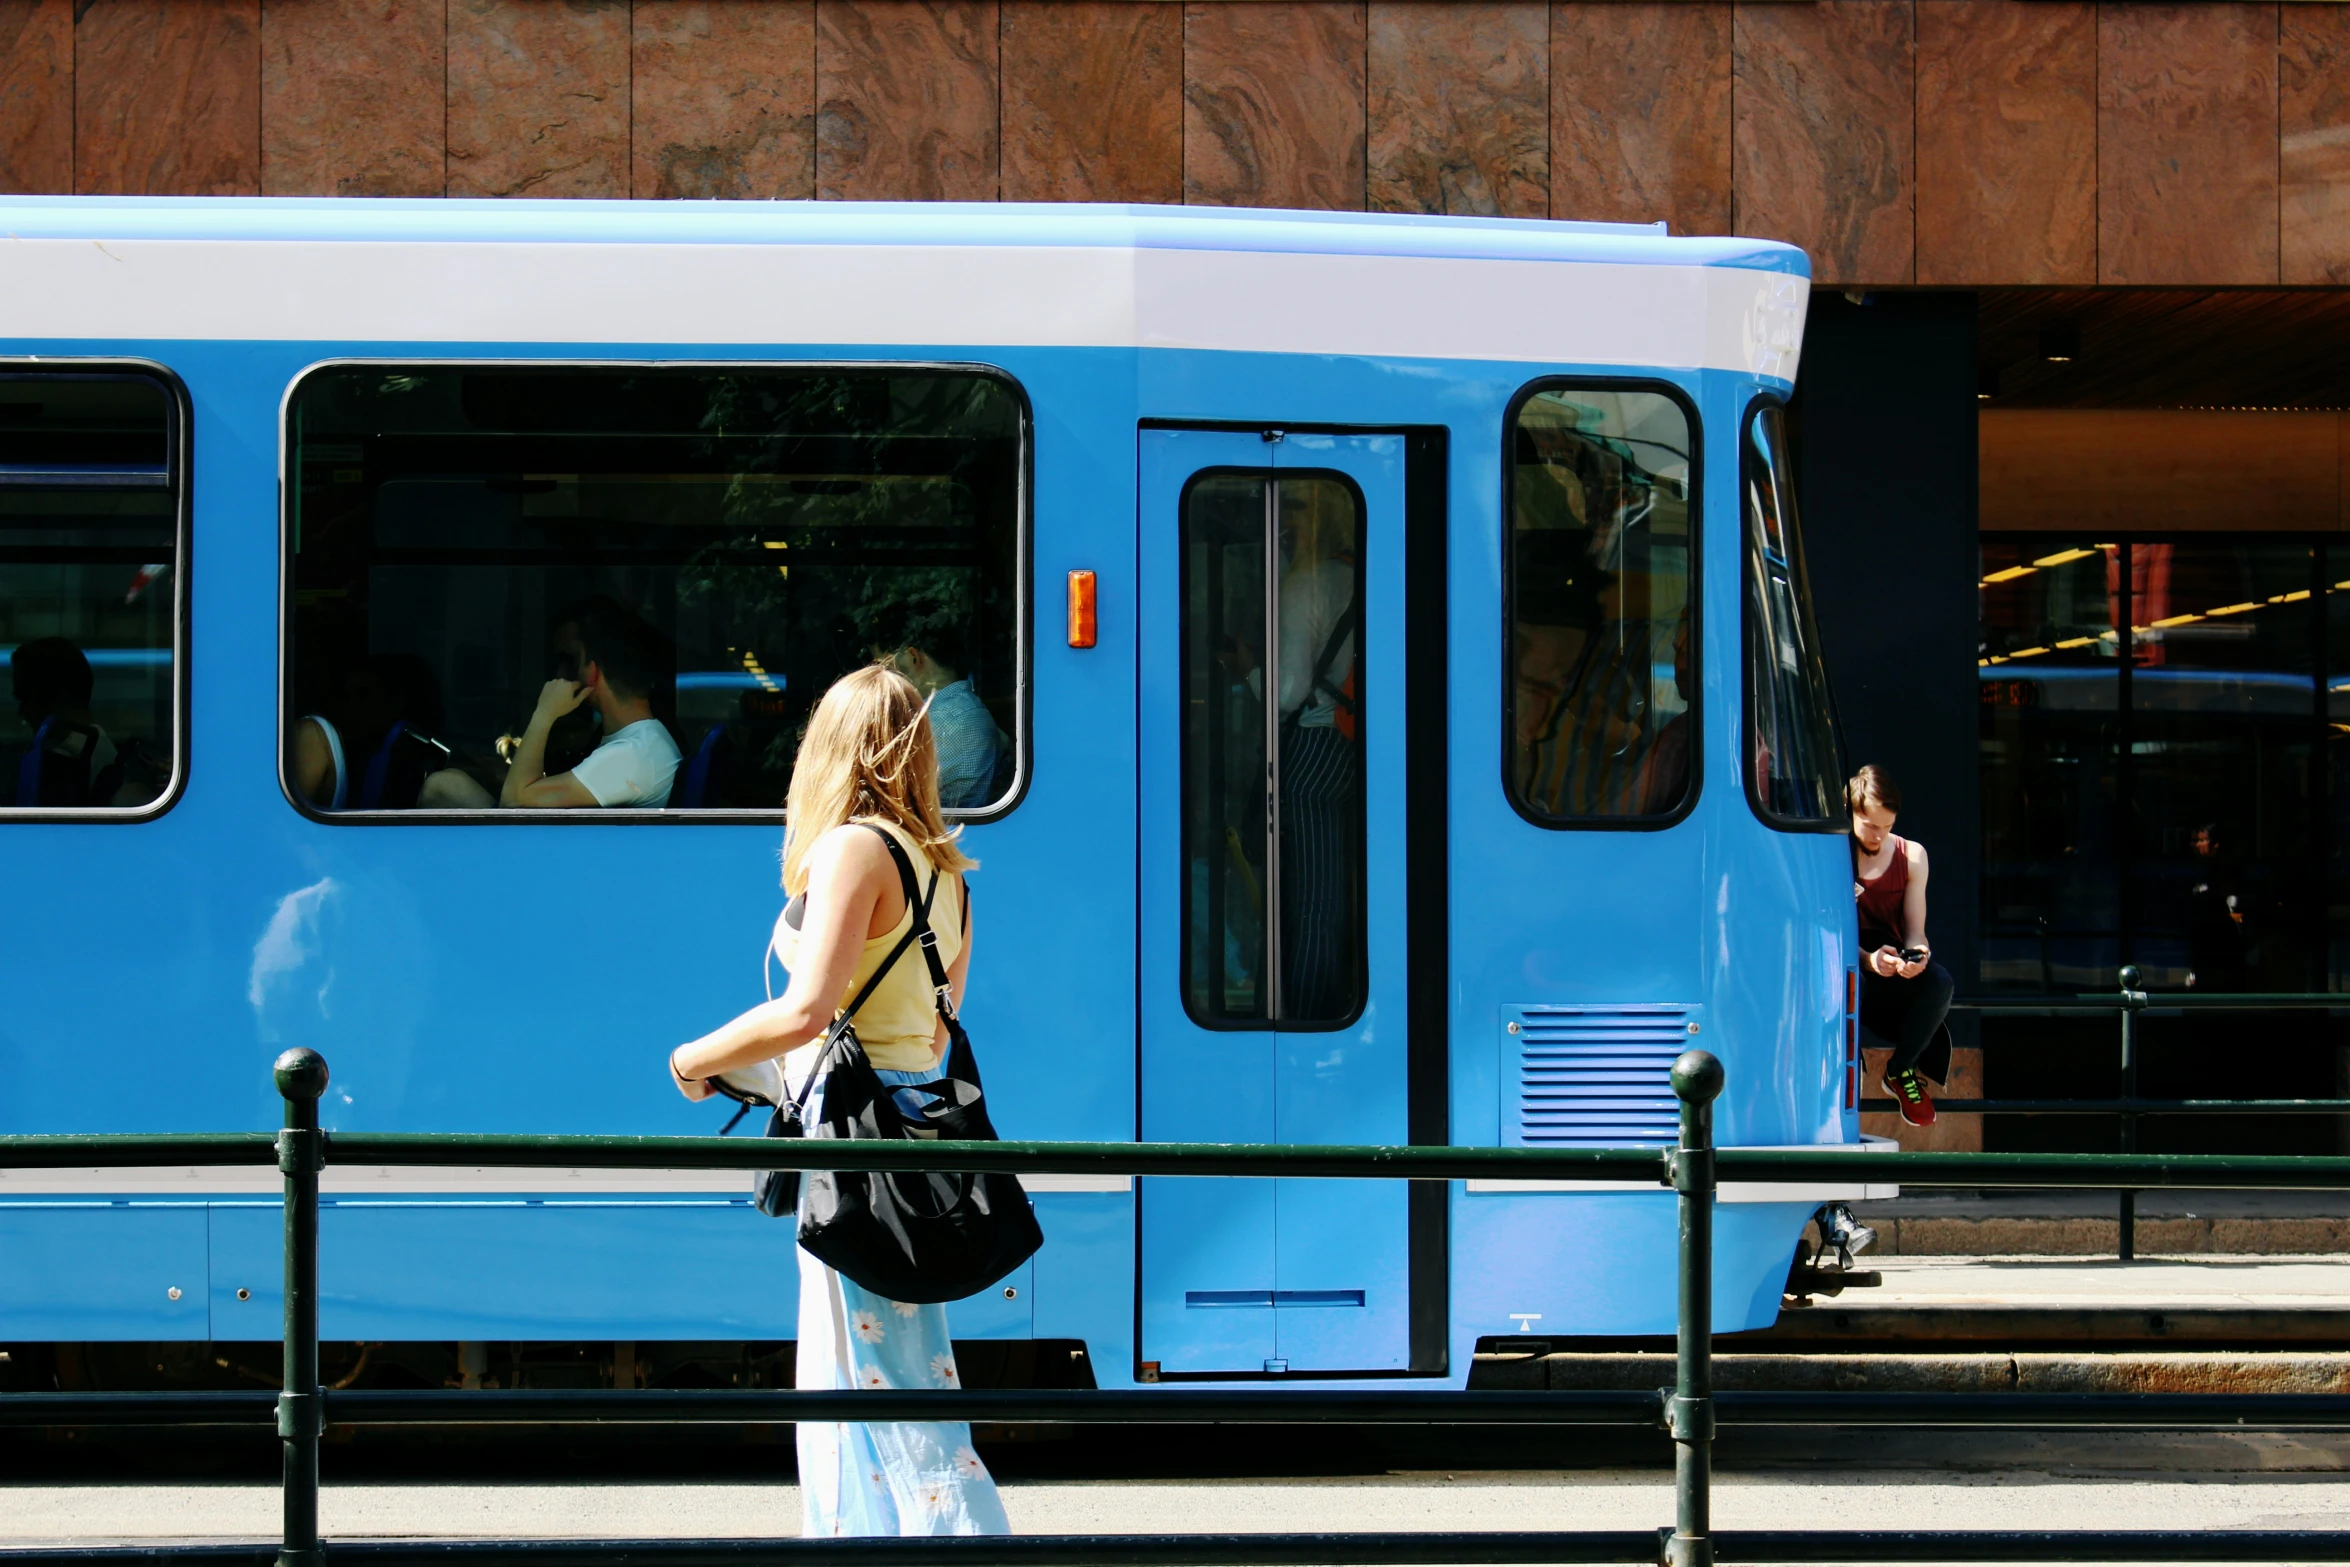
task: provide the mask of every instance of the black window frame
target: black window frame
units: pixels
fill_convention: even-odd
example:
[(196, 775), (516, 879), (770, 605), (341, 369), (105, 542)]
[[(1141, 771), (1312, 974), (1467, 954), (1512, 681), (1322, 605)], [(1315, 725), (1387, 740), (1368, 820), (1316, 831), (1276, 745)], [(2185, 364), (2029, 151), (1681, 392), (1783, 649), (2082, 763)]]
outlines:
[(132, 356), (19, 356), (0, 357), (0, 373), (9, 379), (138, 377), (153, 382), (164, 392), (169, 415), (166, 430), (166, 461), (173, 488), (172, 635), (172, 770), (169, 782), (155, 800), (139, 806), (0, 806), (0, 822), (99, 825), (133, 825), (154, 821), (173, 809), (185, 793), (191, 770), (192, 549), (193, 403), (179, 374), (158, 361)]
[[(1739, 660), (1742, 691), (1738, 755), (1741, 791), (1756, 819), (1776, 832), (1850, 837), (1850, 815), (1835, 804), (1825, 820), (1784, 817), (1768, 809), (1759, 796), (1752, 764), (1756, 693), (1749, 647), (1752, 576), (1751, 520), (1747, 515), (1744, 477), (1752, 428), (1764, 410), (1774, 407), (1781, 412), (1783, 433), (1789, 406), (1787, 398), (1766, 390), (1749, 399), (1736, 426), (1739, 490), (1736, 503), (1740, 559), (1739, 628)], [(1832, 765), (1839, 776), (1829, 779), (1834, 800), (1841, 802), (1843, 763), (1842, 737), (1824, 646), (1819, 652), (1823, 693), (1827, 703), (1824, 714)], [(1804, 548), (1799, 511), (1791, 531), (1808, 627), (1815, 639), (1820, 635), (1819, 618), (1812, 600), (1807, 562), (1800, 553)], [(1791, 489), (1795, 480), (1791, 471), (1785, 478)]]
[[(1705, 655), (1704, 526), (1704, 429), (1696, 401), (1686, 389), (1671, 381), (1649, 377), (1543, 375), (1521, 386), (1505, 407), (1500, 444), (1501, 496), (1501, 725), (1499, 739), (1499, 764), (1503, 794), (1518, 817), (1546, 831), (1658, 832), (1674, 827), (1694, 813), (1703, 794), (1705, 770), (1704, 659)], [(1695, 690), (1690, 692), (1689, 779), (1682, 799), (1674, 811), (1653, 815), (1564, 816), (1541, 811), (1525, 799), (1516, 780), (1515, 569), (1515, 445), (1519, 419), (1526, 404), (1544, 392), (1572, 390), (1661, 393), (1680, 407), (1690, 431), (1689, 521), (1690, 525), (1688, 596), (1692, 669), (1696, 670)]]
[(333, 827), (544, 825), (579, 827), (738, 825), (786, 825), (786, 807), (765, 808), (525, 807), (322, 811), (291, 787), (289, 737), (297, 717), (294, 687), (294, 610), (295, 552), (292, 412), (297, 393), (316, 374), (345, 369), (660, 371), (939, 372), (982, 376), (1000, 383), (1012, 395), (1018, 420), (1014, 538), (1015, 607), (1013, 776), (1004, 796), (984, 809), (942, 809), (950, 824), (976, 826), (1000, 821), (1021, 806), (1033, 780), (1035, 416), (1024, 383), (1003, 366), (973, 361), (890, 359), (647, 359), (418, 355), (348, 355), (313, 361), (291, 376), (281, 399), (278, 422), (279, 547), (277, 780), (285, 801), (302, 816)]
[[(1307, 1021), (1273, 1018), (1233, 1020), (1202, 1016), (1192, 1005), (1189, 962), (1190, 877), (1186, 868), (1178, 894), (1178, 927), (1183, 939), (1176, 965), (1178, 999), (1188, 1019), (1203, 1031), (1243, 1034), (1312, 1034), (1341, 1032), (1358, 1024), (1369, 1002), (1368, 966), (1369, 908), (1358, 908), (1353, 942), (1359, 962), (1358, 989), (1351, 1009), (1341, 1018)], [(1199, 468), (1186, 476), (1178, 494), (1176, 515), (1178, 568), (1176, 587), (1178, 650), (1182, 652), (1183, 611), (1189, 604), (1190, 567), (1188, 546), (1189, 506), (1194, 489), (1207, 480), (1238, 477), (1277, 481), (1286, 478), (1336, 480), (1354, 500), (1358, 522), (1358, 593), (1367, 590), (1371, 512), (1360, 482), (1340, 469), (1309, 466), (1294, 468), (1218, 464)], [(1190, 802), (1190, 772), (1184, 752), (1185, 734), (1178, 728), (1178, 844)], [(1355, 654), (1358, 670), (1366, 671), (1357, 698), (1358, 724), (1369, 725), (1367, 652), (1359, 644)], [(1361, 849), (1366, 864), (1368, 853), (1368, 774), (1358, 770), (1358, 786), (1362, 791)], [(1178, 657), (1178, 715), (1186, 711), (1191, 693), (1188, 659)], [(1265, 933), (1268, 960), (1277, 952), (1280, 933), (1269, 926)], [(1278, 877), (1279, 841), (1275, 838), (1269, 871)], [(1277, 602), (1279, 583), (1268, 582), (1268, 591)], [(1277, 703), (1278, 691), (1267, 690), (1266, 702)]]

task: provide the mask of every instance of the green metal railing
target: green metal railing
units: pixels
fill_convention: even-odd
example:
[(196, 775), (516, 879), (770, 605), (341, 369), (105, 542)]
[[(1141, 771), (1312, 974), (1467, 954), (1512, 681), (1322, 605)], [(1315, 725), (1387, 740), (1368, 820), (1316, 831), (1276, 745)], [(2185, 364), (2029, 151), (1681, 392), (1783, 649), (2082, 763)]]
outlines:
[[(273, 1419), (282, 1450), (283, 1525), (280, 1545), (0, 1549), (0, 1567), (190, 1567), (321, 1567), (318, 1446), (329, 1425), (979, 1420), (1004, 1423), (1523, 1424), (1664, 1428), (1676, 1448), (1676, 1519), (1651, 1531), (1074, 1536), (760, 1541), (350, 1542), (331, 1547), (337, 1563), (416, 1567), (492, 1558), (544, 1567), (740, 1567), (759, 1562), (890, 1564), (1132, 1564), (1639, 1563), (1930, 1561), (2350, 1561), (2350, 1531), (1716, 1531), (1710, 1519), (1712, 1441), (1720, 1425), (2282, 1430), (2350, 1427), (2350, 1395), (1723, 1393), (1711, 1389), (1712, 1218), (1718, 1182), (1840, 1180), (1855, 1174), (1852, 1152), (1715, 1149), (1711, 1107), (1725, 1080), (1715, 1057), (1691, 1050), (1671, 1070), (1682, 1117), (1674, 1148), (1601, 1150), (729, 1140), (719, 1138), (336, 1134), (317, 1126), (327, 1064), (312, 1051), (290, 1050), (275, 1065), (286, 1121), (279, 1134), (0, 1136), (0, 1167), (276, 1164), (285, 1182), (283, 1391), (0, 1395), (0, 1425), (260, 1425)], [(1450, 1180), (1499, 1175), (1569, 1181), (1651, 1180), (1677, 1194), (1680, 1230), (1675, 1384), (1654, 1393), (1594, 1390), (1453, 1392), (1139, 1389), (1098, 1391), (324, 1391), (318, 1376), (317, 1246), (320, 1172), (329, 1163), (640, 1169), (798, 1168)], [(1868, 1172), (1912, 1184), (1968, 1187), (2350, 1189), (2350, 1157), (1916, 1154), (1868, 1155)]]
[[(2120, 990), (2113, 993), (2084, 993), (2069, 997), (1979, 997), (1953, 1002), (1953, 1010), (2019, 1014), (2115, 1014), (2119, 1020), (2120, 1095), (2111, 1098), (1993, 1099), (1937, 1098), (1938, 1109), (1953, 1113), (2114, 1115), (2119, 1118), (2123, 1153), (2137, 1151), (2140, 1118), (2150, 1115), (2201, 1114), (2254, 1115), (2350, 1114), (2350, 1099), (2147, 1099), (2138, 1092), (2137, 1019), (2144, 1012), (2231, 1011), (2268, 1012), (2350, 1008), (2350, 995), (2151, 993), (2141, 989), (2140, 969), (2125, 964), (2119, 971)], [(2123, 1262), (2136, 1260), (2135, 1190), (2124, 1188), (2117, 1191), (2117, 1253)], [(1886, 1098), (1863, 1098), (1858, 1108), (1870, 1113), (1897, 1113), (1899, 1102)]]

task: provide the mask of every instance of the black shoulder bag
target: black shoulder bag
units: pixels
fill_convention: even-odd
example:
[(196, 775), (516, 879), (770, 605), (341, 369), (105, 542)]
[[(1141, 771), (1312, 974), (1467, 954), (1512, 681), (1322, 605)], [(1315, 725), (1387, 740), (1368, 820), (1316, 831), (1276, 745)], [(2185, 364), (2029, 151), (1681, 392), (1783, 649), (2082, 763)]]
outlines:
[[(821, 1261), (873, 1293), (895, 1301), (919, 1303), (961, 1300), (1007, 1275), (1040, 1248), (1043, 1239), (1027, 1197), (1014, 1175), (935, 1172), (809, 1171), (800, 1194), (798, 1243)], [(920, 944), (932, 981), (935, 1009), (950, 1034), (944, 1073), (938, 1080), (893, 1090), (881, 1082), (845, 1016), (816, 1070), (826, 1074), (821, 1119), (806, 1130), (814, 1138), (998, 1140), (987, 1113), (972, 1045), (954, 1010), (950, 982), (928, 919), (930, 897), (919, 897), (912, 862), (895, 836), (875, 828), (891, 850), (913, 918), (909, 936)]]

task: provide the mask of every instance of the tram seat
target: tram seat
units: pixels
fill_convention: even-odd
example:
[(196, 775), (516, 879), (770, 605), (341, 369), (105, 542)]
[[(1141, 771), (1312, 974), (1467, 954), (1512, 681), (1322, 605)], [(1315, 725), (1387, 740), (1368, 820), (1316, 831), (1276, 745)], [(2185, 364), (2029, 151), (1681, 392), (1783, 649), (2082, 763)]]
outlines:
[(428, 754), (431, 750), (404, 720), (395, 720), (359, 774), (349, 809), (361, 810), (413, 808), (418, 802), (423, 782), (428, 770)]
[(713, 797), (723, 794), (724, 771), (729, 745), (726, 723), (718, 722), (710, 725), (680, 769), (668, 803), (671, 809), (700, 809), (712, 803)]

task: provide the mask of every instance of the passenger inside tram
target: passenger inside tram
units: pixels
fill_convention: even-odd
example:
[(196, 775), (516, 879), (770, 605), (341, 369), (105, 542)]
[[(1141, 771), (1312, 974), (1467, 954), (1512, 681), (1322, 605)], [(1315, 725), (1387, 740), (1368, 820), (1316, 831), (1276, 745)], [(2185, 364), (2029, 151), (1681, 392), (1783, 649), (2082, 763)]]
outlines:
[(948, 612), (915, 616), (899, 605), (880, 624), (874, 655), (912, 682), (926, 699), (938, 755), (940, 806), (947, 809), (979, 807), (996, 798), (999, 757), (1009, 752), (1009, 741), (977, 694), (970, 678), (970, 632), (967, 615)]
[[(495, 799), (471, 772), (453, 766), (426, 778), (418, 802), (428, 808), (656, 808), (666, 805), (682, 758), (675, 740), (653, 710), (652, 701), (668, 659), (664, 640), (652, 626), (606, 599), (585, 604), (576, 616), (577, 656), (541, 688), (529, 720), (513, 748)], [(594, 711), (602, 735), (591, 752), (566, 770), (550, 771), (549, 745), (557, 724), (582, 708)]]
[[(126, 782), (128, 760), (91, 714), (94, 680), (89, 660), (78, 646), (63, 637), (46, 637), (20, 644), (10, 655), (12, 691), (21, 719), (34, 736), (17, 769), (14, 803), (20, 806), (108, 806), (136, 787)], [(153, 797), (151, 791), (120, 803), (140, 804)]]

